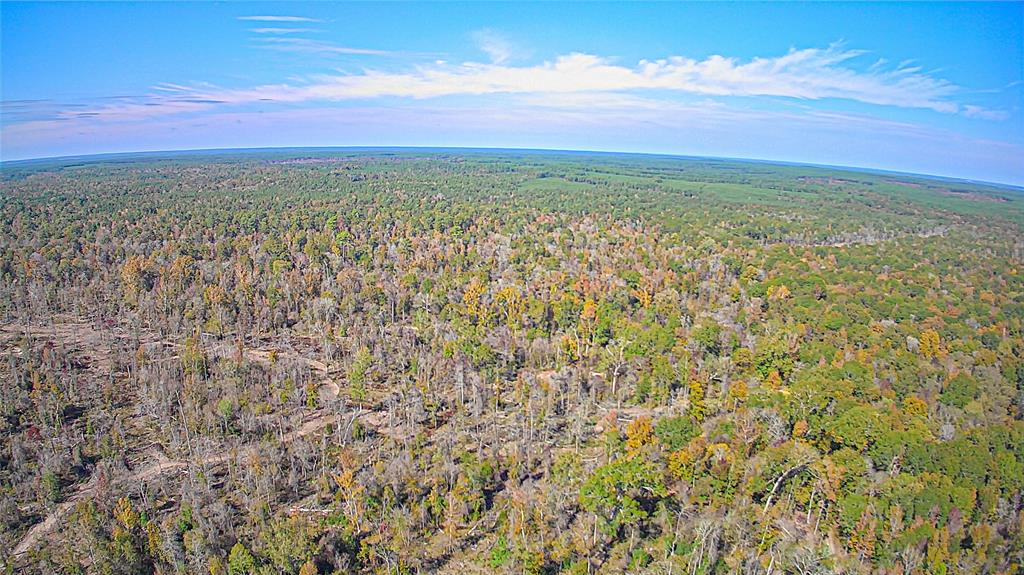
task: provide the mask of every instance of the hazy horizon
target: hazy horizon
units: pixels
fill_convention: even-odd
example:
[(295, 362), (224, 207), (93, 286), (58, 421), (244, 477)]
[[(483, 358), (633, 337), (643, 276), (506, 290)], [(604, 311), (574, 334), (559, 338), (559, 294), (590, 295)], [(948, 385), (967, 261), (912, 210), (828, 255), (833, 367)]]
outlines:
[(687, 160), (706, 160), (788, 166), (802, 166), (811, 168), (920, 178), (928, 180), (971, 183), (1024, 192), (1024, 186), (985, 180), (857, 166), (825, 164), (758, 158), (692, 155), (627, 151), (542, 148), (433, 146), (370, 146), (346, 145), (342, 146), (286, 146), (162, 149), (106, 152), (60, 156), (46, 156), (5, 160), (0, 160), (0, 167), (67, 161), (101, 162), (106, 159), (139, 157), (149, 159), (187, 155), (243, 153), (256, 155), (292, 152), (297, 153), (370, 153), (378, 151), (391, 152), (484, 153), (522, 153), (607, 156), (632, 156)]
[(883, 170), (1024, 186), (1024, 131), (1022, 127), (1024, 7), (1021, 3), (861, 4), (546, 4), (134, 3), (88, 4), (14, 3), (3, 5), (2, 160), (13, 160), (111, 153), (234, 148), (324, 147), (441, 147), (574, 150), (732, 158)]

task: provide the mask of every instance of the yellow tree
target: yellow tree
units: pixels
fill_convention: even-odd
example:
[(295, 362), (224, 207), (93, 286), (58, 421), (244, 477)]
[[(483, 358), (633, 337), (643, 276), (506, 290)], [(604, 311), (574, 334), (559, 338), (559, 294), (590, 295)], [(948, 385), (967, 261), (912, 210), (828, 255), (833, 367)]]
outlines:
[(929, 565), (932, 573), (945, 573), (947, 569), (946, 563), (949, 559), (949, 534), (946, 525), (934, 531), (928, 543), (927, 550), (927, 562)]
[(526, 308), (526, 301), (519, 289), (513, 286), (507, 286), (496, 294), (495, 299), (501, 308), (503, 314), (510, 329), (514, 329), (519, 326), (523, 314)]
[(706, 409), (705, 400), (705, 391), (704, 387), (700, 381), (696, 379), (691, 379), (689, 385), (689, 400), (690, 404), (689, 409), (692, 416), (696, 421), (703, 421)]
[(470, 317), (475, 318), (479, 321), (483, 320), (486, 314), (486, 304), (481, 300), (488, 288), (475, 277), (466, 288), (463, 295), (462, 301), (467, 313)]
[(790, 290), (784, 285), (778, 285), (770, 286), (767, 290), (766, 294), (769, 300), (781, 300), (788, 299), (791, 295)]
[(581, 321), (581, 324), (592, 324), (596, 318), (597, 306), (592, 298), (587, 298), (584, 302), (580, 317)]
[(925, 401), (915, 396), (907, 396), (903, 401), (903, 411), (910, 415), (923, 417), (928, 415), (928, 406)]
[(749, 392), (746, 382), (742, 380), (739, 380), (732, 383), (729, 388), (728, 395), (734, 407), (738, 407), (747, 399)]
[(154, 275), (150, 267), (150, 263), (146, 258), (139, 256), (131, 256), (126, 261), (122, 267), (121, 272), (122, 284), (126, 299), (131, 303), (135, 302), (140, 292), (150, 289), (153, 281)]
[(638, 450), (643, 446), (652, 442), (654, 438), (653, 434), (654, 430), (650, 416), (641, 416), (628, 424), (626, 430), (627, 439), (626, 444), (627, 448), (630, 452), (634, 452)]
[(921, 334), (919, 352), (926, 359), (933, 359), (939, 355), (939, 350), (940, 342), (938, 333), (934, 330), (926, 330)]
[(589, 353), (595, 329), (597, 314), (597, 306), (593, 299), (588, 297), (583, 303), (579, 321), (579, 337), (583, 345), (577, 344), (577, 348), (581, 347), (584, 349), (577, 349), (577, 353), (581, 356), (588, 355)]
[(218, 332), (223, 336), (223, 327), (226, 310), (227, 296), (225, 290), (218, 285), (213, 284), (206, 287), (203, 294), (205, 303), (214, 310), (217, 317), (213, 318), (216, 325), (210, 327), (215, 327)]
[(647, 309), (650, 305), (653, 299), (654, 286), (648, 277), (643, 277), (638, 283), (637, 287), (632, 290), (632, 294), (638, 301), (644, 309)]

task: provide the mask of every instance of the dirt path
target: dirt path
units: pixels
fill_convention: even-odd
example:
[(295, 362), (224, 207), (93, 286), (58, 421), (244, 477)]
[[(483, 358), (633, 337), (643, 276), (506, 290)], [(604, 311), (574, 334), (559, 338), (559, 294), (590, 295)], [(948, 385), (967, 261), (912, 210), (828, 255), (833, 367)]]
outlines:
[(114, 368), (114, 360), (119, 348), (131, 346), (144, 346), (159, 345), (177, 347), (177, 343), (161, 338), (155, 332), (134, 331), (119, 325), (104, 326), (95, 322), (78, 319), (65, 314), (56, 316), (48, 323), (32, 324), (10, 323), (0, 324), (0, 354), (20, 356), (23, 352), (21, 344), (22, 337), (30, 337), (36, 345), (58, 345), (82, 362), (80, 367), (97, 375), (109, 374)]
[[(208, 456), (192, 462), (181, 460), (162, 459), (151, 463), (111, 482), (111, 487), (119, 487), (127, 484), (148, 481), (176, 470), (185, 470), (191, 465), (217, 465), (255, 452), (261, 445), (257, 443), (248, 445), (234, 452)], [(12, 556), (17, 557), (25, 554), (56, 528), (59, 523), (72, 512), (78, 503), (94, 495), (99, 475), (95, 474), (70, 497), (51, 511), (45, 519), (31, 528), (13, 549)], [(297, 428), (283, 435), (281, 439), (281, 443), (287, 443), (316, 432), (338, 421), (338, 416), (332, 414), (316, 417), (307, 421)], [(363, 423), (373, 426), (381, 420), (381, 413), (360, 409), (351, 414), (342, 415), (346, 418), (359, 418)]]
[[(139, 338), (142, 344), (155, 344), (177, 347), (180, 343), (161, 339), (154, 333), (132, 333), (120, 326), (101, 326), (93, 322), (67, 316), (56, 316), (50, 323), (42, 325), (0, 324), (0, 353), (20, 355), (21, 350), (17, 342), (25, 335), (61, 344), (79, 353), (87, 354), (87, 369), (100, 373), (108, 372), (112, 369), (111, 345), (118, 341)], [(111, 480), (111, 488), (118, 488), (135, 482), (146, 481), (179, 470), (186, 470), (190, 465), (216, 465), (253, 453), (259, 448), (259, 444), (251, 444), (232, 452), (211, 455), (195, 461), (169, 460), (159, 455), (157, 460), (137, 469), (133, 473)], [(77, 491), (51, 511), (44, 520), (32, 526), (13, 549), (12, 557), (24, 555), (57, 527), (74, 509), (78, 503), (94, 495), (99, 477), (95, 474), (79, 487)], [(338, 395), (339, 386), (330, 376), (333, 372), (328, 365), (294, 349), (285, 349), (272, 345), (242, 349), (247, 360), (267, 365), (273, 363), (273, 356), (303, 364), (320, 376), (322, 393), (332, 398)], [(315, 432), (337, 421), (336, 415), (322, 415), (307, 421), (281, 437), (281, 443), (287, 443)], [(360, 409), (344, 418), (355, 417), (369, 427), (379, 428), (385, 418), (381, 413)], [(236, 352), (231, 344), (224, 343), (207, 348), (210, 354), (225, 356)]]
[[(26, 336), (61, 344), (72, 350), (89, 356), (90, 362), (109, 369), (110, 365), (111, 345), (116, 342), (135, 341), (142, 345), (161, 345), (173, 348), (181, 347), (180, 341), (160, 337), (157, 333), (151, 330), (140, 330), (133, 332), (124, 326), (116, 325), (104, 327), (95, 322), (79, 319), (66, 315), (58, 315), (51, 322), (35, 324), (8, 323), (0, 324), (0, 352), (21, 355), (19, 340)], [(271, 365), (275, 361), (290, 360), (303, 365), (325, 377), (335, 371), (325, 363), (310, 356), (316, 353), (311, 349), (292, 349), (269, 340), (260, 340), (260, 345), (252, 347), (246, 346), (241, 350), (247, 360), (265, 365)], [(204, 349), (210, 354), (222, 357), (232, 357), (238, 353), (237, 342), (226, 340), (207, 340)], [(308, 341), (308, 337), (293, 334), (292, 339), (297, 343)]]
[[(114, 368), (115, 347), (131, 344), (145, 347), (160, 346), (175, 351), (181, 347), (181, 341), (161, 337), (156, 331), (142, 329), (133, 331), (121, 325), (106, 325), (61, 314), (53, 317), (50, 322), (34, 324), (10, 323), (0, 324), (0, 356), (10, 354), (18, 357), (22, 354), (21, 339), (26, 336), (36, 340), (35, 345), (50, 344), (62, 346), (79, 360), (81, 366), (95, 377), (107, 377)], [(287, 344), (266, 339), (257, 339), (252, 346), (238, 347), (237, 341), (210, 338), (204, 341), (204, 350), (213, 357), (236, 358), (240, 353), (246, 360), (268, 367), (279, 361), (289, 361), (306, 367), (320, 379), (319, 385), (326, 397), (336, 397), (340, 391), (336, 380), (340, 368), (310, 357), (317, 353), (308, 337), (293, 334)], [(162, 355), (159, 361), (174, 360), (179, 356), (173, 351), (170, 355)]]

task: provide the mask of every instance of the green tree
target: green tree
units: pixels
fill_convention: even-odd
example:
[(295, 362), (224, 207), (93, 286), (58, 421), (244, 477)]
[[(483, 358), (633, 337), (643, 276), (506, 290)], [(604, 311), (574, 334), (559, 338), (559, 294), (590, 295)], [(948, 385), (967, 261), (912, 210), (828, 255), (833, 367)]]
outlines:
[(665, 445), (668, 450), (672, 451), (676, 451), (684, 447), (695, 437), (701, 434), (701, 429), (690, 416), (677, 416), (675, 417), (664, 417), (658, 420), (655, 426), (655, 434), (661, 443)]
[(939, 397), (939, 401), (944, 404), (957, 407), (962, 409), (969, 403), (976, 398), (979, 391), (978, 383), (970, 376), (964, 373), (960, 373), (950, 380), (946, 385)]
[(581, 505), (588, 511), (596, 514), (603, 520), (609, 535), (615, 535), (623, 526), (634, 526), (648, 516), (648, 511), (644, 506), (667, 496), (667, 490), (663, 483), (661, 472), (654, 463), (639, 457), (625, 457), (597, 468), (589, 479), (581, 487), (579, 497)]
[(230, 550), (228, 562), (228, 571), (230, 575), (251, 575), (255, 573), (256, 569), (256, 562), (254, 557), (250, 551), (240, 542), (236, 542), (234, 546)]

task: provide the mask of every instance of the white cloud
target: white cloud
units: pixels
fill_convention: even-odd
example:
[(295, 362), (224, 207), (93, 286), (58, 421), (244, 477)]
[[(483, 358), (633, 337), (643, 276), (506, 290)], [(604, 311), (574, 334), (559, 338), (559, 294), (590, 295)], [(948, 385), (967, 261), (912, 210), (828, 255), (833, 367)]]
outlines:
[(1003, 120), (1008, 119), (1009, 115), (1007, 112), (1000, 110), (990, 110), (979, 106), (971, 105), (965, 105), (963, 108), (963, 113), (966, 117), (989, 120)]
[[(949, 98), (958, 92), (958, 86), (910, 66), (884, 70), (880, 65), (860, 72), (847, 64), (863, 52), (833, 48), (794, 50), (780, 57), (758, 58), (745, 62), (715, 54), (701, 61), (677, 56), (656, 60), (642, 60), (634, 66), (616, 65), (609, 60), (592, 54), (572, 53), (538, 65), (522, 66), (468, 62), (457, 64), (436, 63), (405, 72), (366, 71), (359, 74), (320, 75), (303, 84), (280, 84), (211, 93), (198, 89), (194, 95), (239, 102), (271, 99), (286, 102), (368, 99), (377, 97), (430, 98), (459, 95), (518, 94), (565, 94), (599, 92), (662, 91), (713, 96), (765, 96), (812, 100), (835, 98), (885, 106), (928, 109), (949, 114), (966, 110)], [(303, 39), (274, 39), (277, 49), (372, 54), (378, 51), (345, 48)], [(971, 115), (978, 118), (983, 109), (972, 109)], [(495, 53), (498, 60), (504, 53)]]
[(263, 28), (252, 28), (248, 31), (258, 34), (290, 34), (310, 32), (314, 30), (307, 28), (292, 28), (270, 27)]
[[(860, 71), (850, 62), (864, 53), (832, 46), (824, 49), (793, 50), (781, 56), (755, 58), (747, 61), (716, 55), (700, 60), (676, 56), (655, 60), (643, 60), (629, 67), (592, 54), (572, 53), (536, 65), (522, 66), (494, 63), (437, 61), (400, 72), (375, 70), (312, 76), (303, 80), (238, 89), (205, 85), (185, 86), (165, 84), (155, 88), (161, 92), (141, 99), (88, 108), (61, 112), (58, 117), (118, 121), (204, 110), (219, 105), (238, 106), (250, 104), (335, 102), (389, 98), (421, 100), (446, 97), (517, 96), (536, 107), (557, 107), (568, 110), (616, 109), (665, 110), (678, 104), (679, 95), (792, 98), (799, 100), (841, 99), (883, 106), (926, 109), (994, 120), (1008, 118), (1006, 113), (958, 103), (952, 99), (960, 90), (956, 85), (907, 64), (891, 68), (880, 62)], [(271, 36), (260, 38), (262, 48), (305, 53), (365, 55), (392, 55), (385, 51), (348, 47), (305, 38)], [(495, 61), (506, 58), (505, 51), (492, 54)]]
[(499, 65), (504, 64), (510, 60), (514, 55), (515, 49), (510, 41), (502, 35), (490, 29), (484, 29), (473, 32), (472, 37), (480, 49), (489, 56), (491, 63)]
[(260, 48), (291, 52), (329, 54), (368, 55), (387, 55), (391, 52), (382, 50), (348, 47), (339, 45), (329, 42), (305, 38), (283, 37), (272, 36), (260, 39)]
[(565, 93), (521, 96), (520, 102), (541, 108), (547, 108), (609, 110), (621, 109), (640, 110), (669, 110), (679, 106), (676, 102), (669, 100), (649, 98), (621, 92), (584, 92), (580, 93)]
[(255, 16), (243, 16), (237, 17), (238, 20), (247, 21), (276, 22), (304, 22), (308, 23), (323, 22), (323, 20), (305, 17), (295, 16), (263, 15), (257, 15)]

